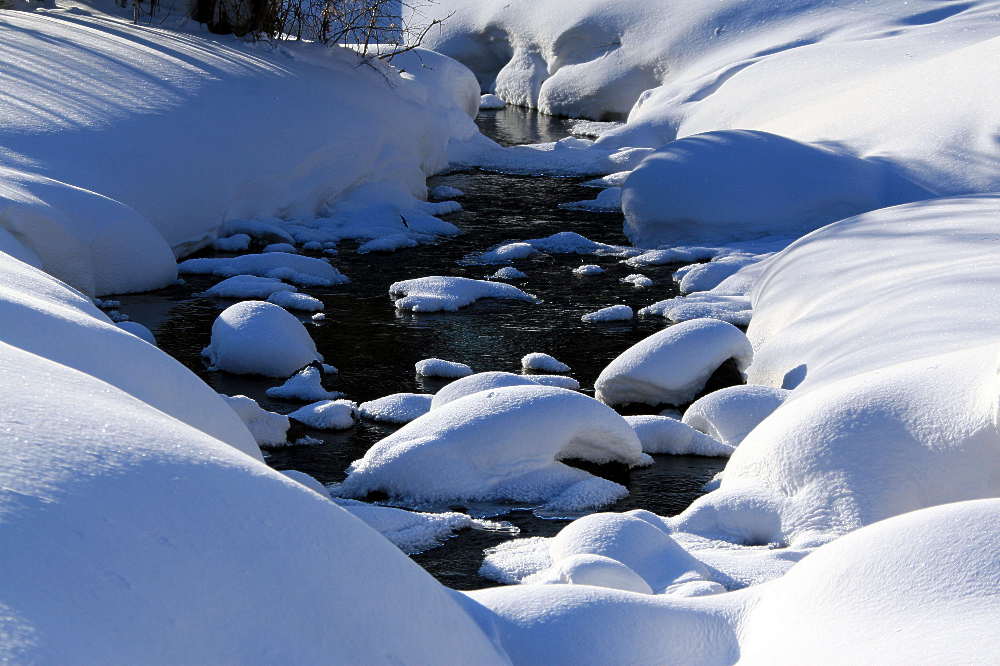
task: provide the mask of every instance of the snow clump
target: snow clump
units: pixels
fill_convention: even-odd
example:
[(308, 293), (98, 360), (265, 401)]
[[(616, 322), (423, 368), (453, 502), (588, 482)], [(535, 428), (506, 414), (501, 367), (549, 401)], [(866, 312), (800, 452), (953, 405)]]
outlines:
[(600, 322), (623, 321), (634, 319), (634, 313), (631, 307), (624, 305), (616, 305), (607, 307), (588, 313), (581, 316), (581, 320), (585, 322)]
[(272, 446), (282, 446), (286, 444), (286, 435), (290, 424), (287, 416), (263, 409), (255, 400), (244, 395), (228, 396), (220, 394), (223, 398), (242, 420), (249, 430), (258, 444), (263, 447)]
[(328, 391), (322, 386), (323, 372), (314, 364), (310, 364), (291, 376), (280, 386), (268, 388), (265, 393), (272, 398), (307, 402), (336, 399), (344, 394), (338, 392)]
[(358, 408), (358, 412), (361, 417), (381, 422), (405, 424), (430, 411), (434, 394), (397, 393), (388, 395), (378, 399), (361, 403)]
[(338, 270), (322, 259), (283, 252), (273, 252), (264, 254), (251, 254), (230, 258), (198, 258), (185, 260), (178, 265), (179, 272), (183, 274), (205, 274), (227, 277), (242, 275), (251, 275), (281, 279), (303, 286), (329, 286), (346, 283), (350, 280)]
[(323, 360), (309, 334), (299, 320), (279, 306), (261, 301), (244, 301), (226, 308), (213, 323), (210, 344), (202, 352), (211, 365), (211, 369), (240, 374), (258, 374), (273, 377), (286, 377), (311, 362)]
[(341, 430), (351, 428), (355, 423), (357, 415), (357, 404), (348, 400), (328, 400), (319, 401), (302, 407), (288, 414), (289, 418), (312, 428), (320, 430)]
[(435, 358), (428, 358), (417, 362), (415, 365), (415, 370), (418, 375), (429, 377), (456, 378), (465, 377), (472, 374), (473, 370), (468, 365), (456, 362)]
[(483, 298), (508, 299), (535, 302), (536, 298), (509, 284), (458, 277), (431, 276), (392, 283), (389, 289), (389, 296), (395, 299), (395, 307), (400, 310), (418, 312), (455, 311)]
[(570, 367), (549, 354), (538, 352), (526, 354), (521, 360), (521, 365), (524, 370), (536, 370), (551, 373), (562, 373), (570, 371)]

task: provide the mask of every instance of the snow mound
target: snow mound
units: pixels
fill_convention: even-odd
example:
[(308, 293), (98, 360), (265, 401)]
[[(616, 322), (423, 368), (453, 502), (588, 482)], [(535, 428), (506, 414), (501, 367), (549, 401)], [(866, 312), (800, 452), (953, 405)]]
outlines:
[(338, 392), (327, 391), (322, 384), (323, 372), (311, 362), (310, 364), (293, 374), (280, 386), (267, 388), (266, 393), (271, 398), (308, 402), (335, 399), (343, 395)]
[(634, 319), (634, 313), (632, 308), (626, 305), (616, 305), (607, 307), (588, 313), (581, 316), (581, 320), (585, 322), (597, 322), (624, 321)]
[(573, 390), (579, 388), (579, 384), (576, 380), (566, 377), (559, 377), (558, 381), (553, 381), (556, 376), (542, 375), (521, 375), (500, 371), (488, 371), (469, 375), (450, 383), (439, 390), (433, 397), (431, 404), (431, 409), (435, 409), (451, 402), (475, 393), (503, 387), (540, 385), (556, 386)]
[(297, 290), (294, 286), (287, 284), (276, 278), (271, 278), (248, 275), (237, 275), (226, 279), (214, 285), (202, 293), (203, 296), (210, 296), (222, 298), (247, 299), (266, 299), (275, 293), (284, 291), (293, 292)]
[(573, 273), (579, 275), (587, 276), (600, 274), (605, 272), (605, 269), (598, 265), (590, 264), (584, 264), (573, 269)]
[(472, 374), (473, 370), (466, 364), (434, 358), (428, 358), (417, 362), (415, 365), (415, 370), (418, 375), (432, 377), (455, 378), (461, 378)]
[(183, 274), (208, 274), (223, 277), (242, 275), (250, 275), (280, 279), (304, 286), (329, 286), (349, 282), (348, 278), (327, 262), (321, 259), (283, 252), (274, 252), (263, 254), (251, 254), (230, 258), (198, 258), (185, 260), (178, 265), (179, 272)]
[(297, 251), (294, 245), (289, 243), (273, 243), (265, 246), (261, 251), (265, 253), (276, 252), (282, 252), (296, 254)]
[(635, 245), (646, 247), (677, 241), (709, 242), (738, 240), (779, 233), (800, 234), (857, 213), (933, 196), (928, 191), (905, 179), (879, 161), (869, 161), (819, 145), (807, 144), (766, 132), (745, 130), (721, 130), (687, 137), (671, 142), (644, 160), (629, 176), (622, 189), (622, 208), (626, 218), (625, 232)]
[(609, 404), (641, 403), (650, 405), (687, 403), (702, 389), (713, 372), (729, 359), (734, 359), (742, 373), (753, 359), (753, 349), (746, 335), (732, 324), (710, 319), (697, 319), (676, 324), (646, 338), (628, 349), (612, 361), (601, 373), (594, 384), (598, 399)]
[(489, 521), (474, 519), (465, 514), (456, 512), (444, 512), (438, 513), (416, 512), (392, 507), (376, 505), (349, 499), (333, 498), (334, 503), (366, 523), (404, 552), (410, 554), (419, 553), (440, 545), (442, 541), (457, 531), (474, 527), (492, 529), (496, 524)]
[(558, 207), (573, 210), (585, 210), (595, 212), (617, 212), (621, 211), (622, 199), (622, 189), (619, 187), (610, 187), (599, 193), (595, 199), (589, 200), (583, 200), (558, 204)]
[(536, 298), (509, 284), (457, 277), (431, 276), (396, 282), (389, 287), (389, 294), (395, 301), (396, 309), (415, 312), (455, 311), (480, 299), (489, 298), (517, 300), (535, 302)]
[(579, 381), (571, 377), (560, 375), (546, 375), (533, 375), (527, 376), (533, 383), (544, 386), (550, 386), (573, 390), (577, 390), (581, 387)]
[(526, 582), (538, 584), (555, 584), (560, 583), (580, 585), (588, 585), (629, 591), (644, 594), (653, 594), (653, 591), (645, 580), (629, 567), (617, 560), (597, 554), (581, 553), (562, 558), (548, 570), (533, 575)]
[[(409, 233), (399, 233), (397, 234), (391, 234), (370, 240), (360, 245), (356, 250), (358, 254), (365, 254), (373, 252), (393, 252), (400, 249), (416, 247), (421, 244), (421, 239), (420, 235)], [(429, 242), (429, 239), (425, 239), (424, 242)]]
[(765, 386), (745, 385), (729, 387), (713, 392), (698, 399), (688, 407), (683, 416), (683, 423), (721, 442), (735, 447), (759, 424), (786, 401), (792, 392), (783, 389)]
[(119, 328), (126, 331), (147, 342), (152, 345), (156, 346), (156, 340), (154, 335), (150, 329), (143, 325), (136, 322), (128, 321), (123, 321), (115, 323)]
[(506, 102), (495, 94), (484, 94), (481, 98), (479, 108), (485, 110), (491, 110), (506, 108)]
[(535, 352), (525, 355), (521, 360), (521, 365), (524, 370), (536, 370), (551, 373), (562, 373), (570, 371), (570, 367), (549, 354), (539, 352)]
[(307, 312), (319, 312), (325, 307), (322, 301), (306, 294), (294, 292), (286, 290), (282, 290), (271, 294), (267, 299), (268, 302), (275, 304), (287, 309), (301, 310)]
[(690, 265), (677, 270), (674, 274), (674, 280), (678, 282), (682, 293), (705, 291), (713, 289), (728, 278), (744, 268), (768, 257), (770, 253), (755, 254), (749, 253), (733, 253), (725, 256), (713, 258), (710, 262)]
[(437, 200), (448, 200), (463, 196), (464, 196), (465, 192), (458, 188), (445, 185), (441, 185), (430, 188), (428, 196)]
[(311, 428), (322, 430), (341, 430), (353, 427), (357, 416), (357, 404), (348, 400), (321, 400), (298, 409), (288, 414), (288, 418), (299, 422)]
[(260, 446), (283, 446), (286, 442), (286, 436), (289, 426), (289, 418), (283, 415), (265, 410), (253, 399), (243, 395), (230, 396), (222, 395), (222, 397), (242, 420)]
[(573, 510), (604, 505), (627, 494), (626, 488), (559, 462), (562, 458), (576, 458), (598, 463), (618, 461), (632, 466), (649, 462), (632, 430), (620, 415), (586, 395), (562, 389), (537, 386), (514, 386), (476, 393), (433, 409), (372, 447), (361, 460), (354, 461), (340, 490), (347, 497), (362, 497), (374, 491), (382, 491), (406, 504), (471, 500), (540, 503), (553, 510)]
[(719, 319), (737, 326), (748, 326), (753, 315), (750, 299), (744, 296), (699, 292), (685, 296), (663, 300), (640, 309), (638, 313), (641, 316), (661, 316), (673, 322), (678, 322), (701, 318)]
[(305, 327), (295, 317), (279, 306), (261, 301), (244, 301), (226, 308), (213, 323), (210, 345), (201, 352), (207, 358), (213, 369), (239, 374), (259, 374), (272, 377), (285, 377), (311, 362), (323, 360)]
[(396, 393), (371, 401), (361, 403), (358, 408), (358, 412), (361, 417), (377, 421), (402, 424), (407, 423), (430, 411), (432, 400), (434, 396), (430, 394)]
[(632, 285), (637, 288), (645, 288), (653, 286), (654, 283), (652, 279), (642, 274), (634, 273), (636, 274), (630, 274), (620, 280), (621, 282)]
[(483, 253), (478, 256), (476, 260), (479, 263), (488, 265), (495, 264), (507, 263), (513, 260), (527, 258), (539, 252), (529, 242), (515, 242), (501, 245), (492, 250)]
[(506, 279), (510, 280), (517, 279), (526, 279), (528, 275), (512, 266), (506, 266), (497, 270), (491, 277), (495, 279)]
[(718, 457), (727, 457), (732, 454), (734, 446), (720, 441), (712, 436), (703, 433), (688, 424), (666, 416), (640, 415), (624, 417), (635, 432), (641, 443), (644, 452), (651, 454), (694, 455)]
[(215, 239), (212, 244), (212, 248), (218, 251), (225, 252), (242, 252), (250, 248), (251, 236), (242, 233)]

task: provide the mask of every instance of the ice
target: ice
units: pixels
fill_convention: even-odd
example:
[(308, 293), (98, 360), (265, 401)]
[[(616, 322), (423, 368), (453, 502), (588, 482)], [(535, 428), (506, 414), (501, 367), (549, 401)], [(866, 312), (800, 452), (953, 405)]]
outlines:
[(501, 109), (506, 106), (506, 102), (495, 94), (483, 94), (479, 106), (480, 109), (487, 110)]
[(683, 423), (702, 432), (719, 441), (735, 447), (762, 421), (786, 401), (792, 392), (783, 389), (766, 386), (747, 385), (729, 387), (711, 393), (698, 399), (688, 407), (683, 416)]
[(727, 457), (732, 454), (735, 444), (723, 443), (713, 436), (707, 435), (688, 424), (667, 416), (652, 415), (624, 416), (635, 431), (641, 443), (644, 452), (652, 454), (695, 455), (719, 457)]
[(517, 300), (536, 302), (534, 297), (509, 284), (457, 277), (431, 276), (393, 283), (389, 288), (389, 296), (395, 299), (395, 307), (400, 310), (416, 312), (455, 311), (483, 298), (491, 298)]
[(213, 324), (210, 344), (202, 352), (211, 365), (211, 369), (240, 374), (257, 374), (274, 377), (285, 377), (312, 361), (322, 361), (322, 357), (305, 328), (295, 317), (279, 306), (261, 301), (243, 301), (227, 308), (217, 317)]
[(570, 371), (570, 367), (548, 354), (539, 352), (535, 352), (525, 355), (521, 360), (521, 365), (523, 370), (536, 370), (551, 373), (564, 373)]
[(509, 280), (518, 279), (526, 279), (528, 275), (512, 266), (506, 266), (499, 269), (490, 277), (494, 279), (505, 279)]
[(322, 430), (341, 430), (353, 427), (357, 416), (357, 404), (348, 400), (332, 400), (326, 399), (304, 406), (288, 414), (288, 418), (303, 424), (311, 428)]
[(274, 252), (281, 252), (294, 254), (297, 253), (295, 246), (289, 243), (273, 243), (265, 246), (261, 251), (265, 253)]
[(327, 262), (321, 259), (283, 252), (273, 252), (265, 254), (251, 254), (230, 258), (203, 258), (189, 259), (180, 263), (177, 269), (183, 274), (209, 274), (224, 277), (250, 275), (280, 279), (304, 286), (329, 286), (349, 282), (348, 278)]
[(289, 420), (287, 416), (265, 410), (253, 399), (243, 395), (227, 396), (222, 394), (223, 398), (242, 420), (252, 434), (258, 445), (263, 447), (274, 446), (284, 446), (286, 442), (286, 436), (289, 426)]
[(573, 269), (574, 274), (585, 276), (597, 275), (605, 272), (605, 269), (598, 265), (590, 264), (584, 264)]
[(465, 192), (458, 188), (445, 185), (441, 185), (430, 188), (429, 193), (429, 197), (438, 200), (450, 200), (459, 197), (464, 196)]
[(316, 312), (321, 311), (325, 307), (322, 301), (306, 294), (293, 292), (286, 290), (282, 290), (271, 294), (268, 298), (268, 302), (273, 303), (287, 309), (299, 310), (309, 312)]
[(155, 346), (157, 343), (154, 334), (145, 326), (137, 322), (127, 321), (122, 321), (115, 324), (121, 329), (126, 331)]
[(415, 370), (418, 375), (430, 377), (457, 378), (465, 377), (472, 374), (473, 370), (466, 364), (434, 358), (428, 358), (417, 362), (415, 365)]
[(237, 252), (246, 251), (250, 245), (251, 237), (246, 234), (239, 233), (228, 236), (215, 239), (212, 245), (213, 249), (224, 252)]
[(326, 390), (322, 384), (324, 372), (312, 363), (290, 376), (281, 386), (267, 388), (266, 393), (269, 397), (287, 400), (296, 400), (306, 402), (335, 399), (340, 397), (342, 393)]
[(630, 274), (620, 280), (624, 283), (630, 284), (637, 288), (645, 288), (653, 286), (654, 283), (652, 279), (644, 275), (636, 273), (637, 274)]
[(361, 417), (377, 421), (402, 424), (410, 422), (429, 411), (434, 396), (430, 394), (397, 393), (359, 404), (358, 412)]
[(596, 397), (609, 404), (641, 403), (650, 405), (687, 403), (702, 389), (713, 372), (729, 359), (734, 359), (740, 371), (744, 373), (753, 358), (753, 349), (746, 335), (733, 325), (713, 319), (697, 319), (676, 324), (648, 337), (626, 350), (603, 369), (595, 383)]
[(649, 460), (626, 421), (611, 409), (580, 393), (557, 388), (534, 386), (513, 386), (476, 393), (435, 408), (373, 446), (362, 459), (353, 462), (340, 491), (347, 497), (363, 497), (376, 490), (388, 493), (394, 500), (407, 503), (466, 501), (512, 501), (542, 504), (553, 510), (573, 510), (604, 505), (628, 493), (624, 487), (559, 462), (562, 458), (577, 458), (599, 463), (615, 460), (630, 465), (648, 464)]
[(582, 315), (581, 320), (585, 322), (598, 322), (621, 321), (633, 320), (634, 314), (632, 308), (626, 305), (615, 305), (599, 309), (599, 310)]
[(246, 299), (265, 299), (278, 292), (293, 292), (297, 291), (296, 287), (287, 284), (276, 278), (259, 277), (250, 275), (237, 275), (226, 279), (214, 285), (205, 291), (203, 295), (223, 298)]

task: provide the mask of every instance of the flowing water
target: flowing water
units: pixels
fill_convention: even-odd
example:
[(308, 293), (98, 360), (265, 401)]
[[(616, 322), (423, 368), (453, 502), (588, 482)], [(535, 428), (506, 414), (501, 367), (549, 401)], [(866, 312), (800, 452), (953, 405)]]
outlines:
[[(326, 386), (359, 403), (396, 392), (434, 392), (444, 383), (415, 376), (414, 363), (424, 358), (437, 357), (467, 363), (477, 371), (498, 370), (520, 372), (520, 358), (529, 352), (544, 351), (567, 363), (588, 394), (599, 371), (621, 351), (664, 326), (658, 317), (622, 323), (585, 324), (580, 315), (619, 302), (637, 308), (677, 293), (670, 275), (678, 266), (660, 266), (640, 270), (656, 282), (651, 289), (637, 289), (618, 280), (634, 270), (613, 257), (543, 255), (515, 263), (529, 278), (514, 283), (543, 301), (536, 304), (508, 301), (481, 301), (454, 314), (398, 314), (386, 292), (393, 281), (432, 275), (452, 275), (483, 279), (498, 267), (462, 265), (462, 258), (505, 241), (540, 237), (571, 230), (599, 242), (625, 244), (621, 215), (564, 210), (557, 203), (593, 198), (599, 190), (580, 186), (587, 179), (516, 176), (473, 171), (446, 174), (430, 178), (429, 185), (448, 185), (464, 190), (463, 211), (448, 217), (464, 234), (437, 244), (383, 254), (356, 254), (351, 243), (342, 243), (332, 263), (353, 280), (346, 286), (302, 289), (326, 303), (326, 318), (320, 325), (306, 324), (322, 354), (341, 371)], [(219, 392), (252, 396), (266, 409), (286, 413), (302, 404), (267, 398), (265, 389), (281, 382), (261, 377), (237, 376), (207, 371), (199, 353), (209, 342), (211, 324), (218, 313), (234, 301), (203, 298), (194, 295), (220, 280), (212, 277), (189, 276), (186, 283), (155, 292), (121, 297), (121, 310), (153, 330), (162, 349), (179, 359)], [(662, 515), (675, 515), (702, 493), (702, 485), (723, 467), (724, 459), (657, 455), (655, 465), (640, 469), (603, 468), (598, 472), (629, 487), (630, 495), (607, 510), (647, 509)], [(328, 485), (343, 480), (346, 466), (397, 428), (362, 420), (354, 429), (338, 432), (299, 430), (324, 441), (323, 445), (289, 447), (265, 452), (266, 461), (278, 470), (302, 470)], [(477, 575), (483, 549), (514, 537), (508, 532), (465, 530), (436, 548), (413, 557), (443, 583), (460, 590), (492, 584)], [(569, 122), (519, 109), (481, 112), (478, 122), (483, 133), (506, 145), (556, 140), (568, 135)], [(569, 520), (540, 518), (525, 509), (499, 517), (520, 529), (518, 536), (552, 536)], [(597, 263), (608, 270), (603, 274), (581, 278), (570, 271), (582, 263)]]

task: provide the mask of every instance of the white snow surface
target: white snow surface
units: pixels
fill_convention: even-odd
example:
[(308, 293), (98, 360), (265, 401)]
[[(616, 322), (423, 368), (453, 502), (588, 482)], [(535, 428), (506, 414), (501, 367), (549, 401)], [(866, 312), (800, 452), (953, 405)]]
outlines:
[(495, 94), (483, 94), (478, 108), (485, 110), (490, 110), (501, 109), (506, 106), (506, 102)]
[(219, 314), (212, 326), (211, 342), (202, 352), (214, 369), (239, 374), (258, 374), (273, 377), (287, 377), (309, 363), (323, 360), (308, 332), (298, 319), (279, 306), (264, 301), (242, 301), (227, 308)]
[(527, 370), (536, 370), (551, 373), (562, 373), (570, 371), (570, 367), (549, 354), (538, 352), (533, 352), (522, 357), (521, 362), (522, 369)]
[(585, 276), (590, 276), (600, 274), (605, 272), (605, 269), (598, 265), (592, 264), (584, 264), (573, 269), (574, 274)]
[(733, 325), (713, 319), (696, 319), (673, 325), (642, 340), (623, 352), (604, 368), (595, 382), (596, 397), (609, 404), (641, 403), (650, 405), (687, 403), (702, 389), (713, 372), (727, 360), (734, 359), (740, 371), (744, 372), (753, 358), (753, 349), (746, 335)]
[(262, 254), (249, 254), (231, 258), (198, 258), (185, 260), (177, 266), (181, 274), (208, 274), (222, 277), (248, 275), (286, 280), (304, 286), (329, 286), (349, 282), (348, 278), (326, 261), (322, 259), (283, 252), (273, 252)]
[(428, 358), (417, 362), (415, 365), (415, 370), (418, 375), (430, 377), (457, 378), (465, 377), (473, 373), (472, 368), (465, 364), (436, 358)]
[(285, 283), (276, 278), (261, 277), (250, 275), (235, 275), (216, 284), (205, 291), (203, 295), (223, 298), (246, 299), (266, 299), (276, 292), (286, 291), (291, 292), (297, 291), (296, 287)]
[(258, 444), (263, 447), (272, 446), (284, 446), (289, 425), (289, 419), (284, 415), (262, 409), (255, 400), (243, 395), (227, 396), (222, 394), (223, 398), (242, 420), (251, 433)]
[(585, 322), (603, 322), (624, 321), (634, 319), (634, 312), (630, 306), (620, 304), (618, 305), (610, 306), (582, 315), (581, 320)]
[(267, 301), (289, 310), (298, 310), (308, 312), (318, 312), (324, 309), (324, 303), (320, 300), (307, 294), (286, 290), (282, 290), (273, 293), (268, 297)]
[(353, 462), (339, 492), (346, 497), (363, 497), (374, 491), (384, 491), (396, 501), (410, 505), (454, 501), (514, 501), (541, 504), (552, 510), (576, 510), (604, 505), (627, 494), (626, 488), (559, 462), (563, 458), (576, 458), (597, 462), (618, 461), (632, 466), (650, 463), (628, 423), (609, 408), (583, 394), (558, 388), (535, 386), (513, 386), (475, 393), (431, 410), (373, 446), (362, 459)]
[(397, 393), (388, 395), (378, 399), (361, 403), (358, 408), (358, 412), (361, 417), (383, 422), (405, 424), (428, 412), (434, 395), (430, 394)]
[(451, 402), (479, 392), (503, 387), (543, 385), (575, 390), (579, 388), (579, 383), (574, 379), (568, 377), (549, 375), (519, 375), (512, 373), (500, 371), (489, 371), (469, 375), (450, 383), (439, 390), (433, 397), (431, 403), (431, 409), (435, 409)]
[(419, 312), (454, 311), (469, 305), (482, 298), (490, 298), (529, 301), (534, 303), (535, 297), (509, 284), (460, 277), (440, 276), (431, 276), (396, 282), (389, 287), (389, 296), (393, 298), (397, 309), (406, 311)]
[(288, 414), (288, 418), (299, 422), (311, 428), (322, 430), (344, 430), (354, 426), (357, 416), (357, 404), (348, 400), (322, 400), (317, 402), (304, 406)]
[(126, 331), (155, 346), (157, 343), (154, 335), (150, 329), (140, 323), (131, 321), (116, 322), (116, 324), (119, 328)]
[(635, 432), (641, 443), (644, 452), (654, 454), (693, 455), (727, 457), (732, 454), (734, 447), (700, 431), (688, 424), (666, 416), (654, 415), (624, 416)]
[(792, 393), (788, 390), (767, 386), (744, 385), (728, 387), (711, 393), (700, 398), (691, 404), (685, 411), (682, 419), (683, 423), (721, 442), (735, 447), (762, 421), (783, 404)]
[(495, 279), (506, 279), (510, 280), (517, 279), (524, 279), (528, 277), (525, 273), (512, 266), (504, 266), (496, 271), (491, 277)]
[(268, 388), (265, 393), (270, 397), (279, 399), (309, 402), (334, 399), (340, 397), (341, 393), (327, 390), (322, 386), (323, 373), (311, 362), (308, 366), (302, 368), (287, 378), (282, 385)]

